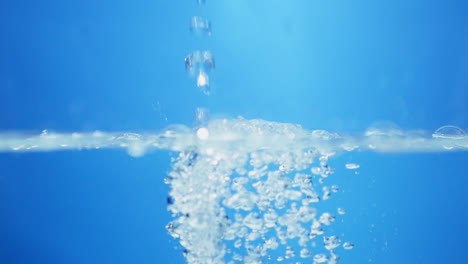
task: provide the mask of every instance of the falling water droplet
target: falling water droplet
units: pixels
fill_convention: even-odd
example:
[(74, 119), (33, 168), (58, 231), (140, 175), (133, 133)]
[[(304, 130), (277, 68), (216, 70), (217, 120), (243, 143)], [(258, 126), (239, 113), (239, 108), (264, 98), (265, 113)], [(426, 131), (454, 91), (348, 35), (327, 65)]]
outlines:
[(194, 34), (198, 36), (204, 36), (202, 35), (211, 36), (211, 23), (208, 19), (201, 17), (197, 16), (193, 16), (191, 20), (190, 27), (190, 31)]
[(212, 54), (208, 51), (195, 51), (187, 56), (185, 59), (185, 67), (186, 71), (191, 77), (195, 77), (197, 81), (197, 85), (206, 95), (210, 95), (210, 85), (209, 78), (208, 74), (213, 71), (215, 67), (215, 63)]

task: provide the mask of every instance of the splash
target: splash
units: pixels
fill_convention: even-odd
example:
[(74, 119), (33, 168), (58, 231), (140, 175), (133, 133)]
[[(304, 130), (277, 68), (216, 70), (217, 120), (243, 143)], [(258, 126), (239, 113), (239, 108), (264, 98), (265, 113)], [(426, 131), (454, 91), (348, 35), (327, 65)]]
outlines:
[[(335, 234), (326, 234), (325, 227), (333, 224), (335, 217), (333, 212), (319, 212), (315, 204), (328, 199), (338, 190), (338, 186), (326, 186), (326, 179), (335, 172), (327, 163), (336, 153), (351, 151), (408, 152), (431, 152), (468, 150), (468, 140), (460, 128), (446, 127), (431, 135), (418, 131), (383, 130), (369, 129), (361, 135), (342, 135), (322, 130), (307, 131), (298, 125), (238, 118), (234, 120), (218, 120), (199, 122), (195, 130), (184, 126), (175, 126), (158, 133), (116, 133), (103, 132), (62, 134), (45, 131), (40, 135), (32, 136), (16, 133), (0, 134), (0, 152), (24, 152), (81, 149), (124, 148), (133, 156), (141, 156), (151, 151), (161, 149), (179, 152), (179, 156), (173, 159), (172, 169), (165, 181), (171, 188), (168, 200), (168, 207), (174, 219), (167, 226), (170, 235), (177, 239), (184, 248), (184, 255), (189, 264), (202, 264), (240, 263), (259, 264), (271, 259), (278, 261), (286, 260), (295, 262), (303, 260), (314, 263), (338, 263), (338, 248), (349, 250), (355, 246), (351, 241), (343, 241)], [(323, 248), (310, 250), (311, 243), (323, 244)], [(347, 169), (358, 169), (358, 164), (345, 164)], [(338, 216), (346, 213), (343, 208), (337, 208)]]

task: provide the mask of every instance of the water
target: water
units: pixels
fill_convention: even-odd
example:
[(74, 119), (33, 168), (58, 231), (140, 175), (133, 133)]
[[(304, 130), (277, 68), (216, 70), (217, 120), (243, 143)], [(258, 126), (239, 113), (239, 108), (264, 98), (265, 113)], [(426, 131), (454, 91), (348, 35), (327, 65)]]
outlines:
[[(264, 263), (430, 263), (463, 262), (467, 200), (464, 195), (466, 154), (466, 41), (465, 3), (455, 2), (442, 6), (425, 2), (358, 3), (255, 1), (188, 1), (183, 9), (179, 4), (146, 1), (130, 4), (117, 1), (111, 4), (42, 2), (41, 6), (6, 3), (2, 8), (4, 29), (0, 65), (0, 204), (2, 211), (0, 262), (11, 263), (187, 263), (258, 263), (261, 258)], [(213, 76), (214, 58), (216, 54), (216, 83)]]
[[(169, 150), (179, 152), (165, 181), (171, 188), (168, 198), (168, 207), (175, 219), (166, 226), (170, 235), (178, 240), (183, 247), (185, 260), (190, 264), (209, 263), (234, 263), (240, 261), (247, 263), (261, 263), (282, 251), (284, 255), (277, 256), (277, 261), (296, 260), (296, 252), (304, 252), (297, 257), (304, 258), (312, 257), (308, 252), (310, 242), (322, 236), (324, 249), (329, 252), (315, 255), (314, 263), (322, 263), (325, 259), (330, 263), (337, 263), (339, 258), (335, 249), (341, 245), (341, 239), (334, 235), (329, 236), (323, 229), (336, 221), (336, 217), (330, 212), (317, 212), (316, 203), (331, 199), (331, 194), (340, 191), (337, 185), (327, 185), (325, 180), (335, 172), (329, 165), (329, 159), (339, 153), (354, 151), (371, 151), (390, 152), (427, 151), (438, 152), (467, 150), (468, 138), (458, 136), (455, 140), (450, 137), (426, 137), (405, 131), (380, 131), (376, 133), (365, 133), (360, 137), (342, 136), (322, 130), (306, 131), (298, 125), (246, 119), (208, 121), (206, 110), (198, 109), (196, 113), (196, 124), (202, 126), (194, 130), (181, 126), (155, 134), (144, 135), (133, 133), (106, 133), (98, 131), (90, 133), (57, 134), (45, 130), (38, 136), (1, 135), (0, 151), (21, 152), (81, 149), (125, 148), (132, 157), (139, 157), (153, 150)], [(344, 167), (352, 170), (360, 168), (358, 164), (350, 163)], [(343, 249), (353, 249), (352, 242), (345, 242)], [(339, 215), (345, 215), (344, 209), (335, 208)], [(270, 244), (271, 239), (276, 239), (280, 243)], [(322, 188), (321, 195), (317, 189)], [(311, 167), (318, 163), (319, 167)]]

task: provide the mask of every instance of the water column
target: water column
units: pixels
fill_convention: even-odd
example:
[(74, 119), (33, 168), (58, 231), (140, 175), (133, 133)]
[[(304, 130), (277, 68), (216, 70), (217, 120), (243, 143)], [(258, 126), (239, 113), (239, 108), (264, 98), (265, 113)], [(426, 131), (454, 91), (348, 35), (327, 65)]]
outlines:
[[(209, 95), (211, 91), (209, 74), (213, 71), (215, 66), (214, 59), (210, 51), (206, 50), (196, 50), (186, 56), (185, 61), (185, 67), (186, 71), (190, 77), (194, 78), (197, 86), (205, 95)], [(211, 36), (211, 22), (206, 18), (202, 16), (192, 16), (190, 23), (190, 30), (193, 35), (198, 38), (205, 38)], [(204, 7), (205, 2), (204, 0), (196, 0), (200, 8)]]
[[(177, 239), (184, 248), (184, 257), (189, 264), (223, 264), (226, 249), (223, 243), (223, 232), (227, 225), (227, 217), (223, 209), (220, 205), (221, 194), (229, 181), (229, 177), (219, 177), (229, 175), (222, 166), (217, 166), (199, 152), (199, 148), (195, 147), (181, 153), (173, 165), (173, 170), (164, 181), (171, 186), (171, 190), (168, 202), (168, 208), (175, 219), (169, 223), (166, 227), (170, 234)], [(185, 57), (185, 69), (189, 76), (195, 79), (196, 86), (206, 95), (211, 93), (209, 74), (214, 70), (215, 63), (211, 51), (202, 49), (191, 52)], [(211, 22), (203, 16), (193, 16), (190, 20), (190, 32), (197, 38), (206, 38), (211, 36)], [(198, 128), (195, 140), (202, 144), (209, 138), (209, 130), (204, 127), (207, 123), (207, 110), (199, 107), (196, 111), (196, 124)], [(199, 9), (203, 8), (206, 0), (196, 0)], [(228, 172), (235, 168), (229, 167)]]

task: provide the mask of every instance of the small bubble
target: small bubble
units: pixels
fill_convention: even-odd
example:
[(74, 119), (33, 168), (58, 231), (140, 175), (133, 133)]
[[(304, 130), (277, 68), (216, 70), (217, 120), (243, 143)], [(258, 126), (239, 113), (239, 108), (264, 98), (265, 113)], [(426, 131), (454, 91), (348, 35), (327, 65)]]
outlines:
[(313, 167), (312, 169), (311, 167), (311, 172), (316, 175), (320, 175), (322, 170), (321, 169), (320, 167)]
[(343, 243), (343, 248), (347, 250), (350, 250), (354, 248), (354, 244), (350, 242), (347, 242)]
[(312, 254), (310, 250), (306, 248), (302, 248), (304, 249), (301, 249), (300, 253), (300, 257), (302, 258), (306, 258), (311, 257)]
[(358, 164), (353, 163), (349, 163), (345, 165), (346, 168), (352, 170), (360, 168), (360, 165)]
[(319, 222), (328, 226), (328, 225), (332, 225), (330, 224), (335, 221), (335, 217), (331, 214), (327, 212), (325, 213), (324, 213), (320, 216), (319, 221)]
[(342, 208), (338, 208), (337, 210), (338, 214), (342, 215), (346, 214), (346, 210)]
[(333, 185), (331, 186), (331, 190), (333, 193), (337, 193), (339, 191), (339, 187), (337, 185)]
[(243, 240), (239, 239), (235, 241), (234, 246), (236, 248), (240, 248), (242, 245), (242, 241)]
[(285, 258), (287, 259), (294, 258), (295, 256), (295, 252), (293, 248), (289, 246), (286, 247)]
[(327, 261), (328, 259), (328, 257), (324, 254), (316, 254), (313, 259), (314, 263), (323, 263)]
[(337, 248), (341, 243), (340, 239), (336, 236), (324, 236), (323, 239), (324, 245), (327, 250), (331, 250)]

